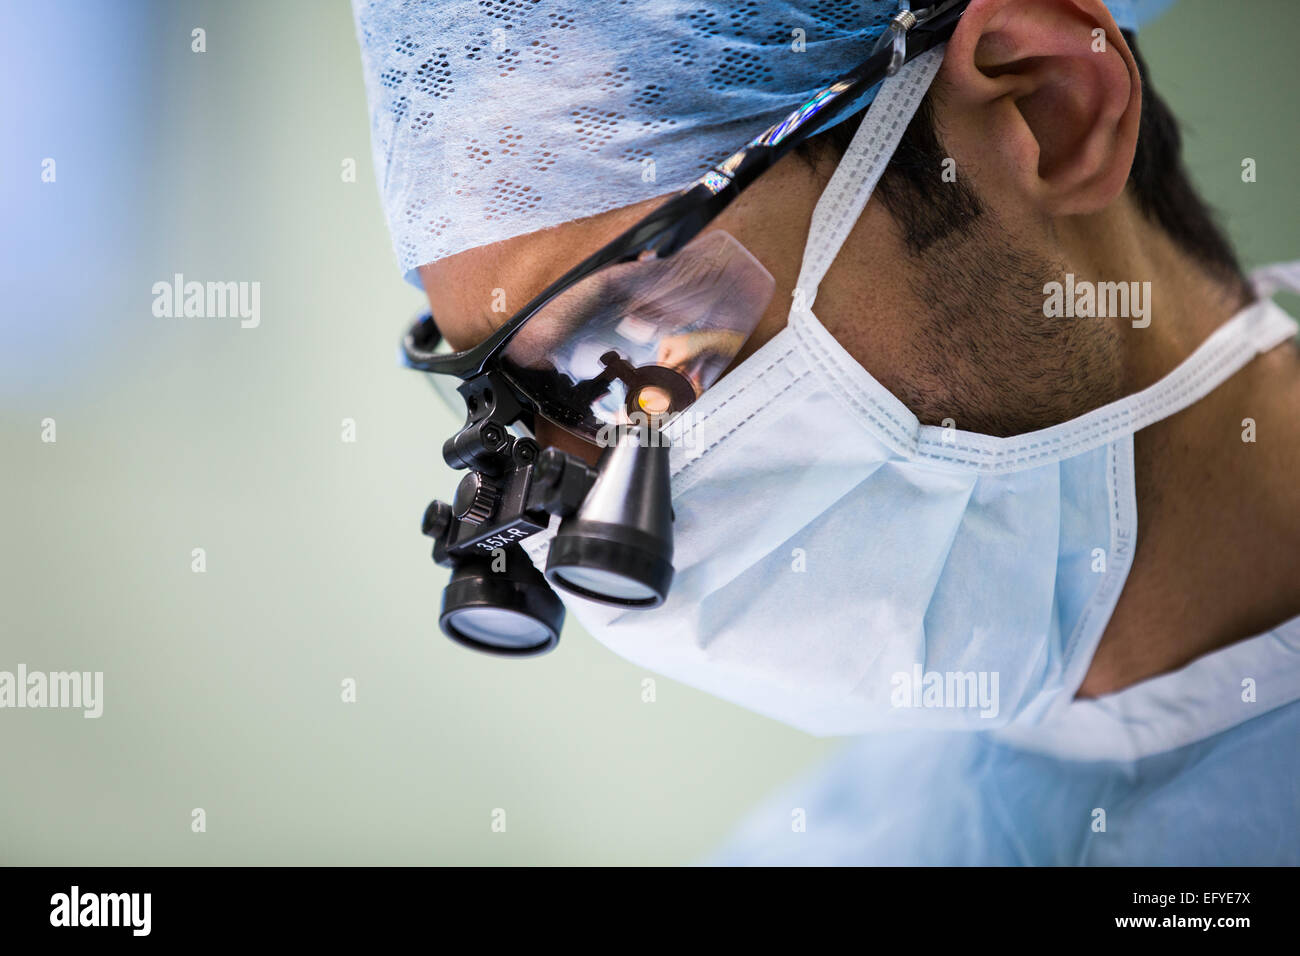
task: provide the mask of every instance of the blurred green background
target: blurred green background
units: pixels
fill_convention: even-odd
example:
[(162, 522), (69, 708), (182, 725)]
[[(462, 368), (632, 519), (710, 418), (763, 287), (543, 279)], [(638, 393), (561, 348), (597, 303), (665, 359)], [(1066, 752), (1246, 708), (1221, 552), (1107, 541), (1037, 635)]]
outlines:
[[(445, 572), (432, 565), (417, 523), (428, 500), (454, 487), (439, 446), (455, 426), (420, 376), (397, 369), (396, 340), (421, 299), (398, 278), (371, 168), (366, 108), (351, 14), (345, 2), (196, 2), (0, 4), (0, 127), (4, 310), (0, 335), (0, 669), (104, 671), (104, 716), (88, 721), (76, 710), (0, 710), (0, 862), (12, 864), (683, 863), (705, 856), (765, 793), (821, 759), (834, 747), (659, 677), (655, 703), (642, 702), (643, 673), (570, 625), (557, 652), (532, 662), (491, 659), (462, 650), (437, 634), (436, 613)], [(1289, 0), (1184, 0), (1141, 37), (1157, 85), (1184, 121), (1189, 162), (1208, 199), (1221, 211), (1247, 265), (1300, 256), (1295, 69), (1300, 7)], [(191, 279), (260, 281), (262, 325), (245, 331), (236, 320), (155, 319), (151, 286), (179, 272)], [(1258, 182), (1241, 183), (1242, 158), (1257, 159)], [(191, 572), (191, 550), (206, 549), (207, 573)], [(207, 53), (190, 52), (193, 28), (206, 30)], [(57, 182), (41, 183), (42, 159), (56, 159)], [(207, 832), (191, 833), (191, 809), (206, 811)], [(357, 681), (357, 703), (341, 702), (343, 679)], [(57, 443), (40, 440), (44, 418), (56, 420)], [(356, 442), (341, 440), (343, 418), (356, 420)], [(506, 810), (506, 832), (491, 829), (495, 809)], [(346, 159), (356, 160), (355, 183), (341, 177)]]

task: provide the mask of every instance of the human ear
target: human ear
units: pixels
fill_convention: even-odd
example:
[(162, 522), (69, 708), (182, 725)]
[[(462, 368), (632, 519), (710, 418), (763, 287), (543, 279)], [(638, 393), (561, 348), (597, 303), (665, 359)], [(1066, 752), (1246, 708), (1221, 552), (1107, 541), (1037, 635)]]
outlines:
[(1014, 191), (1046, 216), (1075, 215), (1099, 211), (1117, 198), (1126, 183), (1136, 147), (1141, 109), (1141, 79), (1134, 59), (1103, 0), (972, 0), (950, 40), (935, 88), (940, 92), (936, 117), (948, 149), (978, 167), (982, 187)]

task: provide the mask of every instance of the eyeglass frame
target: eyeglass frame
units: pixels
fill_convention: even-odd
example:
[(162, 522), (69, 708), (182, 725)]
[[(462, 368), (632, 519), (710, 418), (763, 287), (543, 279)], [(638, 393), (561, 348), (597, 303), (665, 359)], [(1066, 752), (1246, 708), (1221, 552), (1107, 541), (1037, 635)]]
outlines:
[[(970, 0), (943, 0), (913, 12), (906, 0), (865, 61), (808, 99), (804, 104), (718, 164), (629, 229), (556, 279), (481, 343), (462, 352), (435, 352), (442, 338), (431, 311), (419, 316), (402, 339), (401, 361), (412, 370), (455, 376), (467, 382), (486, 372), (493, 359), (503, 351), (528, 320), (563, 292), (607, 266), (649, 258), (667, 259), (702, 232), (744, 190), (798, 146), (870, 106), (856, 103), (910, 60), (948, 40)], [(520, 396), (531, 406), (531, 397)]]

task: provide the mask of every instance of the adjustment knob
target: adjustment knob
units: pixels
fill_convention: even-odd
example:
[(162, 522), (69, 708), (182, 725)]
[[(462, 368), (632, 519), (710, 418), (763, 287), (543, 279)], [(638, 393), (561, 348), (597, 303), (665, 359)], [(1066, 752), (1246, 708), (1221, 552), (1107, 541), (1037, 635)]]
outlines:
[(435, 500), (427, 508), (422, 521), (422, 534), (437, 539), (445, 535), (450, 527), (452, 516), (452, 509), (443, 502)]
[(456, 518), (475, 524), (482, 523), (490, 517), (500, 497), (500, 487), (499, 482), (473, 471), (462, 479), (454, 498), (452, 509)]

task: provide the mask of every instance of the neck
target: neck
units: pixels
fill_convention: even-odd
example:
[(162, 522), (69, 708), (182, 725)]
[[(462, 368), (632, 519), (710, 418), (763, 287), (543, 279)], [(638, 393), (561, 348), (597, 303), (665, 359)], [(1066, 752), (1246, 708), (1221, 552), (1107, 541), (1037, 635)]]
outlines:
[[(1300, 355), (1293, 341), (1257, 357), (1198, 403), (1134, 435), (1138, 532), (1133, 566), (1078, 696), (1097, 697), (1180, 667), (1211, 651), (1265, 632), (1300, 614), (1300, 494), (1295, 490), (1300, 458)], [(1190, 355), (1210, 333), (1249, 303), (1236, 283), (1213, 280), (1146, 223), (1127, 220), (1089, 226), (1105, 253), (1081, 256), (1090, 267), (1112, 278), (1127, 274), (1152, 278), (1151, 325), (1144, 329), (1124, 328), (1124, 393), (1151, 385)]]

